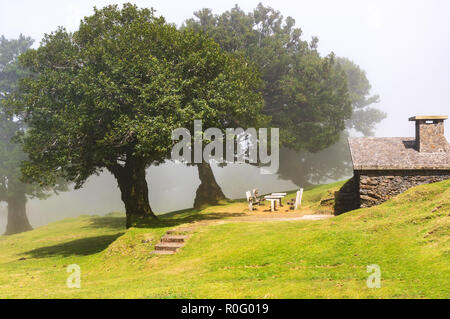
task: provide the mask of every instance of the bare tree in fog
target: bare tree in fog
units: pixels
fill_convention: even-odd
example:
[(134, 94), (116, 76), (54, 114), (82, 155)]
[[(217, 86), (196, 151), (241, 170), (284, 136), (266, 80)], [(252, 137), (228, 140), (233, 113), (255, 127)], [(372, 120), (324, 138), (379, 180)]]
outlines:
[[(18, 133), (22, 133), (25, 129), (23, 121), (7, 112), (3, 106), (3, 102), (8, 95), (17, 90), (18, 81), (29, 74), (24, 68), (20, 67), (17, 60), (19, 55), (23, 53), (29, 49), (33, 43), (32, 38), (21, 35), (18, 39), (8, 40), (4, 36), (0, 37), (0, 201), (6, 202), (8, 206), (8, 215), (5, 235), (18, 233), (32, 229), (27, 217), (26, 210), (27, 199), (35, 197), (40, 198), (48, 197), (50, 189), (35, 183), (26, 183), (22, 182), (21, 177), (20, 164), (26, 157), (21, 144), (13, 141), (13, 139)], [(56, 190), (65, 190), (65, 184), (56, 184)]]

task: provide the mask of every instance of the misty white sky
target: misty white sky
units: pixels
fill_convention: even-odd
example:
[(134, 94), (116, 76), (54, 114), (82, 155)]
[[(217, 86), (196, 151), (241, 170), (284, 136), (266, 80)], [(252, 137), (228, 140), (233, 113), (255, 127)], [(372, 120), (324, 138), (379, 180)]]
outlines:
[[(284, 16), (291, 15), (304, 32), (304, 39), (308, 40), (313, 36), (319, 36), (319, 49), (323, 55), (333, 51), (339, 56), (348, 57), (364, 69), (373, 87), (372, 92), (380, 95), (381, 99), (378, 107), (388, 113), (388, 118), (378, 126), (376, 136), (414, 136), (414, 125), (406, 119), (412, 115), (450, 115), (450, 1), (442, 0), (413, 1), (397, 0), (393, 1), (379, 0), (300, 0), (294, 1), (278, 0), (261, 2), (280, 11)], [(37, 46), (44, 34), (53, 31), (60, 25), (73, 32), (77, 29), (80, 19), (93, 13), (92, 8), (114, 3), (120, 4), (127, 1), (89, 0), (41, 0), (37, 1), (15, 0), (0, 0), (0, 33), (9, 38), (16, 38), (20, 33), (34, 37)], [(115, 183), (110, 175), (100, 180), (93, 180), (88, 188), (75, 193), (65, 194), (46, 200), (44, 206), (38, 206), (33, 200), (29, 205), (29, 216), (33, 225), (40, 225), (49, 221), (43, 213), (56, 214), (62, 204), (71, 196), (73, 208), (67, 203), (65, 209), (72, 214), (119, 209), (123, 211), (118, 191), (115, 187), (113, 192), (103, 185)], [(192, 201), (198, 181), (192, 168), (179, 168), (179, 180), (168, 180), (164, 175), (165, 170), (153, 168), (152, 178), (148, 179), (150, 190), (157, 188), (161, 181), (168, 185), (163, 192), (156, 195), (151, 190), (150, 199), (152, 205), (157, 211), (188, 207)], [(181, 1), (167, 0), (136, 0), (131, 2), (141, 7), (153, 7), (170, 22), (180, 25), (184, 20), (193, 16), (193, 12), (205, 7), (213, 9), (214, 13), (220, 13), (233, 7), (236, 3), (247, 12), (256, 7), (258, 0), (236, 0), (232, 1), (202, 0)], [(276, 182), (276, 178), (267, 176), (259, 181), (261, 190), (274, 191), (268, 185), (280, 189), (292, 189), (294, 185), (289, 182)], [(172, 199), (174, 194), (185, 197), (185, 201), (176, 207), (166, 207), (167, 198)], [(257, 183), (245, 179), (235, 183), (233, 189), (249, 189)], [(181, 181), (193, 184), (189, 190), (180, 190), (179, 186)], [(217, 170), (217, 178), (219, 183), (228, 170)], [(446, 124), (446, 136), (450, 141), (450, 120)], [(102, 191), (91, 192), (95, 185)], [(228, 196), (231, 190), (224, 189)], [(245, 174), (252, 174), (248, 169)]]

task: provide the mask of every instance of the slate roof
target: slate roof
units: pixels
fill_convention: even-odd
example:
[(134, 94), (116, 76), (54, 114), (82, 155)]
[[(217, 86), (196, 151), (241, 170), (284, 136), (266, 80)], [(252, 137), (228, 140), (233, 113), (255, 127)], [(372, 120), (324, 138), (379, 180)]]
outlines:
[(384, 138), (362, 137), (348, 139), (354, 170), (417, 170), (421, 169), (442, 170), (450, 170), (450, 152), (432, 153), (428, 153), (418, 152), (415, 147), (415, 138), (403, 137), (390, 137)]

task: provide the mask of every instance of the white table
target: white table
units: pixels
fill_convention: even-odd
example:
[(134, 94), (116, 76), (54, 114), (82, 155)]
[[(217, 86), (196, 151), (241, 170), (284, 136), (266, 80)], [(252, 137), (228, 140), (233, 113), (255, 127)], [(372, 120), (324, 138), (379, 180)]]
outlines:
[(282, 206), (283, 206), (282, 203), (281, 199), (288, 194), (286, 193), (270, 193), (272, 194), (268, 196), (282, 196), (279, 200), (279, 205)]
[(286, 195), (277, 195), (271, 194), (273, 195), (268, 195), (264, 196), (264, 199), (270, 201), (271, 203), (271, 210), (272, 212), (276, 210), (276, 202), (279, 202), (279, 205), (282, 206), (281, 199)]

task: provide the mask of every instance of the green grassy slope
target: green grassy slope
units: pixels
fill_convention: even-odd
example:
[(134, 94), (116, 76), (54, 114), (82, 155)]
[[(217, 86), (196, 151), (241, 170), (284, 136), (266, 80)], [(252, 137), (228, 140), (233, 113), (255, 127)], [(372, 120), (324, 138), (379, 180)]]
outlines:
[[(26, 233), (0, 238), (0, 298), (89, 298), (210, 298), (332, 298), (341, 297), (358, 298), (362, 297), (377, 298), (450, 298), (450, 180), (444, 182), (417, 187), (379, 206), (355, 211), (322, 221), (240, 222), (207, 223), (216, 220), (225, 220), (245, 215), (245, 202), (237, 202), (211, 207), (199, 212), (189, 210), (167, 215), (158, 224), (146, 225), (125, 230), (123, 214), (114, 214), (104, 217), (83, 216), (54, 223)], [(185, 247), (175, 255), (157, 256), (148, 253), (166, 230), (193, 220), (203, 220), (205, 225), (198, 227)], [(321, 212), (330, 208), (330, 195), (341, 183), (313, 188), (305, 192), (303, 209)], [(82, 268), (82, 289), (66, 288), (67, 265), (74, 263)], [(366, 285), (367, 273), (366, 266), (377, 263), (381, 269), (381, 289), (369, 289)], [(144, 243), (142, 239), (152, 239), (151, 243)]]

